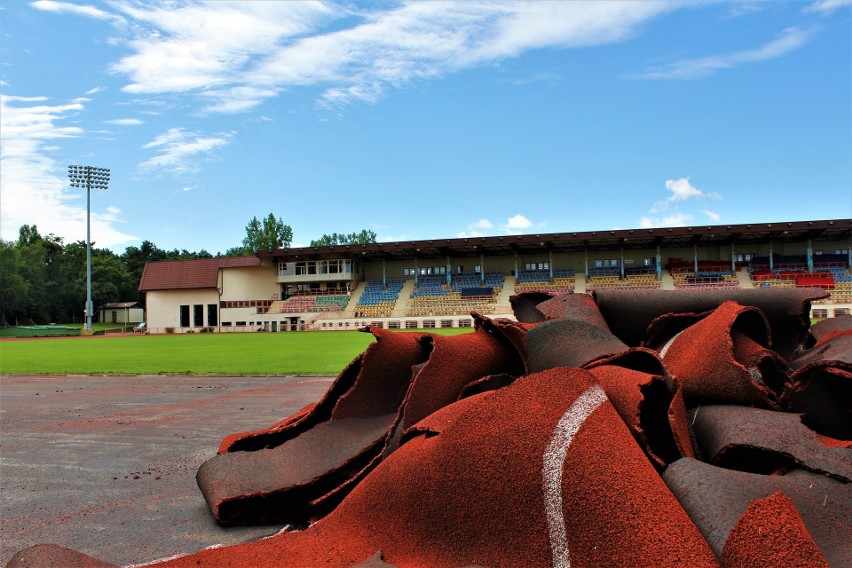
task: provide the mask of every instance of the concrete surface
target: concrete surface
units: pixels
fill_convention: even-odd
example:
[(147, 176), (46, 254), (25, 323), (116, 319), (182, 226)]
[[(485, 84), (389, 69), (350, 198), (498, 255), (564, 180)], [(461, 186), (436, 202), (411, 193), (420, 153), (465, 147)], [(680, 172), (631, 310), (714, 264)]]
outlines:
[(88, 377), (0, 376), (0, 566), (4, 566), (14, 553), (23, 548), (40, 543), (56, 543), (119, 565), (140, 564), (179, 554), (190, 553), (215, 544), (231, 544), (274, 534), (281, 526), (221, 528), (214, 521), (194, 480), (199, 465), (214, 455), (221, 439), (230, 433), (265, 428), (321, 397), (334, 379), (327, 377), (205, 377), (183, 376)]

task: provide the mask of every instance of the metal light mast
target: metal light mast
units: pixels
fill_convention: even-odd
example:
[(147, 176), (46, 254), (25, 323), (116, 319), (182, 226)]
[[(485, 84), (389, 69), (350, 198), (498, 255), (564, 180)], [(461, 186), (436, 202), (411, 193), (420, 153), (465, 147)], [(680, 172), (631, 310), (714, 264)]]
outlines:
[(92, 273), (90, 222), (91, 200), (91, 189), (98, 189), (107, 190), (110, 174), (110, 169), (87, 166), (70, 165), (67, 169), (71, 187), (87, 189), (87, 230), (86, 234), (87, 252), (87, 295), (85, 311), (86, 317), (85, 329), (86, 333), (91, 333), (93, 311), (92, 294), (91, 271)]

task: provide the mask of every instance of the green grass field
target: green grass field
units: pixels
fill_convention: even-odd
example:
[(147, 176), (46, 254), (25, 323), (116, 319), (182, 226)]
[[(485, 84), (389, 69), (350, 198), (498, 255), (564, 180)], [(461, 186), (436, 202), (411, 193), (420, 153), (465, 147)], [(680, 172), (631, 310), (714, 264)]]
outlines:
[[(97, 337), (0, 341), (0, 374), (113, 374), (122, 375), (157, 374), (285, 375), (336, 375), (374, 340), (372, 334), (352, 331), (297, 333), (247, 333), (151, 335), (133, 335)], [(428, 331), (444, 334), (467, 333), (471, 329), (440, 329)]]

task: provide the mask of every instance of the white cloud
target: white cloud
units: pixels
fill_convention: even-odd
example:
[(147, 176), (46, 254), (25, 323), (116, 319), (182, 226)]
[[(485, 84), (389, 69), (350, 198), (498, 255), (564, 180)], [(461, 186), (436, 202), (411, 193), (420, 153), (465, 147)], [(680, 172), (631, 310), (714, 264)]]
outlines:
[(227, 133), (214, 136), (206, 136), (192, 132), (187, 132), (182, 128), (172, 128), (157, 137), (152, 141), (142, 146), (143, 149), (156, 149), (159, 154), (139, 164), (139, 169), (146, 172), (161, 171), (174, 175), (182, 175), (196, 172), (200, 170), (199, 160), (205, 156), (228, 144), (233, 133)]
[(687, 226), (693, 217), (691, 214), (685, 213), (677, 213), (661, 217), (642, 217), (640, 220), (640, 228), (672, 227)]
[(109, 20), (115, 17), (111, 14), (93, 6), (48, 0), (38, 0), (32, 3), (32, 6), (41, 10), (60, 14), (65, 13), (70, 13), (103, 20)]
[(733, 68), (744, 64), (760, 62), (780, 57), (805, 45), (811, 39), (812, 33), (795, 27), (784, 30), (777, 38), (757, 48), (724, 55), (716, 55), (692, 59), (685, 59), (662, 66), (651, 68), (642, 73), (635, 75), (634, 78), (657, 79), (695, 79), (707, 76), (720, 70)]
[(533, 226), (533, 223), (523, 215), (517, 214), (509, 219), (502, 227), (503, 230), (510, 233), (520, 232)]
[(680, 202), (684, 202), (691, 199), (703, 199), (707, 198), (714, 199), (722, 199), (721, 195), (715, 192), (705, 192), (695, 187), (690, 183), (689, 178), (667, 179), (664, 186), (671, 192), (671, 195), (663, 200), (655, 202), (650, 211), (652, 213), (668, 210), (675, 206)]
[[(86, 223), (85, 193), (69, 188), (67, 178), (66, 164), (61, 164), (51, 155), (58, 150), (49, 141), (60, 139), (82, 137), (85, 133), (78, 127), (60, 126), (61, 122), (84, 110), (83, 104), (48, 105), (45, 97), (28, 97), (0, 96), (0, 145), (3, 149), (0, 165), (3, 174), (0, 178), (0, 239), (15, 240), (19, 226), (24, 224), (37, 225), (42, 234), (55, 234), (70, 242), (85, 239)], [(97, 211), (106, 200), (102, 195), (92, 197), (91, 231), (93, 240), (101, 247), (110, 247), (139, 239), (115, 228), (115, 223), (121, 223), (120, 211), (108, 205), (103, 213)]]
[(852, 0), (818, 0), (806, 9), (806, 11), (827, 14), (843, 7), (852, 5)]
[[(466, 230), (457, 233), (457, 237), (462, 238), (493, 236), (495, 233), (495, 226), (489, 219), (483, 218), (475, 222), (468, 225)], [(506, 234), (521, 234), (536, 225), (522, 214), (516, 214), (508, 219), (505, 223), (500, 224), (499, 229), (499, 233)]]
[(486, 218), (481, 218), (473, 223), (469, 224), (466, 230), (456, 233), (457, 238), (467, 238), (487, 236), (490, 229), (493, 229), (494, 225)]
[[(450, 0), (442, 2), (416, 2), (357, 4), (327, 2), (203, 2), (187, 1), (175, 4), (137, 2), (110, 4), (118, 13), (113, 20), (130, 54), (112, 65), (112, 71), (129, 79), (123, 91), (143, 94), (186, 93), (202, 94), (209, 104), (201, 110), (228, 113), (245, 111), (291, 87), (316, 86), (322, 89), (318, 104), (331, 108), (356, 102), (376, 102), (391, 88), (399, 88), (422, 80), (518, 56), (529, 50), (599, 45), (623, 41), (637, 32), (643, 24), (679, 6), (665, 2), (495, 2)], [(36, 6), (44, 10), (69, 12), (104, 19), (110, 15), (100, 9), (49, 0), (41, 0)]]
[[(659, 227), (682, 226), (690, 224), (694, 217), (693, 212), (681, 210), (684, 208), (689, 209), (693, 202), (707, 200), (705, 199), (721, 200), (722, 196), (715, 192), (706, 192), (692, 185), (689, 178), (667, 179), (664, 186), (672, 193), (666, 198), (655, 202), (649, 211), (650, 214), (663, 213), (663, 216), (645, 216), (640, 219), (640, 226), (644, 228)], [(701, 212), (712, 221), (717, 221), (721, 218), (719, 214), (706, 208)]]
[(115, 119), (104, 121), (108, 124), (123, 126), (132, 126), (141, 125), (145, 122), (136, 118), (124, 118), (122, 119)]

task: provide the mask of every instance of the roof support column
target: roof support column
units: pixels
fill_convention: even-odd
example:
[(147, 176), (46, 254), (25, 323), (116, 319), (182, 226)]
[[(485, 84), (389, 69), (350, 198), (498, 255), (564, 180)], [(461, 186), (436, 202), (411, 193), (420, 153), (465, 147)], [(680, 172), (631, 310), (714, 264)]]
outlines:
[(447, 255), (446, 258), (446, 281), (449, 288), (451, 281), (451, 275), (452, 269), (451, 260), (449, 255)]
[(386, 267), (386, 262), (383, 258), (382, 263), (382, 275), (383, 289), (387, 288)]
[(736, 259), (735, 246), (733, 242), (731, 244), (731, 274), (734, 275), (736, 274)]
[(659, 280), (661, 279), (661, 273), (662, 269), (661, 262), (661, 250), (659, 244), (656, 248), (655, 265), (655, 271), (656, 279)]
[(620, 252), (620, 277), (622, 280), (625, 278), (624, 257), (623, 251), (623, 247), (621, 247)]
[(518, 275), (519, 277), (518, 262), (518, 258), (516, 250), (513, 254), (514, 262), (514, 275), (517, 281)]
[(481, 252), (480, 257), (480, 280), (482, 285), (484, 285), (485, 279), (484, 253)]
[(695, 243), (693, 247), (693, 271), (696, 276), (698, 273), (698, 260), (697, 247), (697, 243)]
[(813, 254), (812, 243), (811, 239), (808, 239), (807, 244), (807, 264), (808, 272), (811, 273), (813, 272)]
[(774, 269), (773, 248), (773, 244), (771, 239), (770, 238), (769, 245), (769, 267), (770, 271), (773, 271)]
[(549, 250), (549, 279), (552, 283), (554, 274), (553, 265), (553, 255), (552, 250)]
[(584, 247), (584, 273), (587, 280), (588, 280), (589, 276), (589, 268), (588, 255), (588, 251), (586, 247)]
[(415, 267), (415, 286), (417, 286), (419, 281), (419, 271), (417, 258), (416, 255), (414, 259)]

